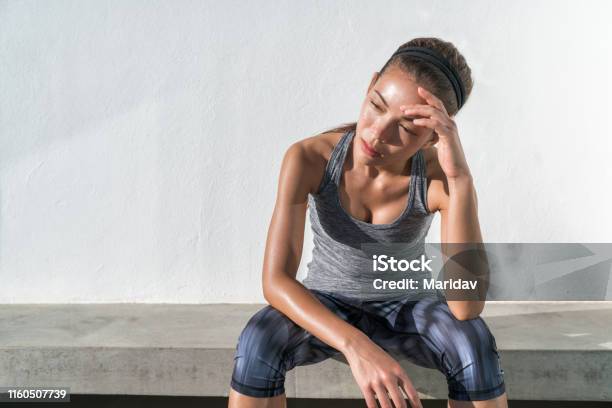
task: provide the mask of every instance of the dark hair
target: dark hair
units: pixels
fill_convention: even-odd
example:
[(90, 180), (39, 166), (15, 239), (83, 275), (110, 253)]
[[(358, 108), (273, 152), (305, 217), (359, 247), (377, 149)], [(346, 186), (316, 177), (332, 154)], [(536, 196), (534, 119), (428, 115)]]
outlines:
[[(452, 85), (446, 76), (437, 68), (433, 64), (412, 55), (400, 54), (392, 57), (383, 67), (380, 72), (380, 76), (393, 65), (412, 75), (418, 83), (442, 100), (447, 111), (452, 116), (458, 112), (457, 99)], [(463, 56), (452, 43), (433, 37), (422, 37), (413, 39), (401, 45), (396, 51), (408, 46), (426, 47), (438, 52), (454, 67), (460, 77), (465, 89), (464, 106), (473, 88), (473, 81), (470, 68)], [(358, 122), (350, 122), (323, 132), (324, 133), (355, 131)]]

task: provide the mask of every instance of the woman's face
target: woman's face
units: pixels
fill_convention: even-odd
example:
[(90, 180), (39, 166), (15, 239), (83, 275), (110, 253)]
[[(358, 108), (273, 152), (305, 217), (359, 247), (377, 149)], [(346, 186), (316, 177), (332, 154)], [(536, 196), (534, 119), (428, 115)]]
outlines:
[[(389, 162), (399, 160), (407, 160), (416, 152), (425, 145), (434, 145), (437, 141), (437, 135), (429, 128), (413, 124), (412, 120), (422, 116), (406, 115), (400, 110), (400, 106), (414, 104), (428, 104), (417, 92), (418, 85), (409, 74), (395, 67), (389, 67), (381, 77), (376, 71), (372, 79), (358, 119), (356, 133), (358, 154), (364, 162), (373, 164)], [(375, 152), (368, 151), (368, 147), (372, 148)]]

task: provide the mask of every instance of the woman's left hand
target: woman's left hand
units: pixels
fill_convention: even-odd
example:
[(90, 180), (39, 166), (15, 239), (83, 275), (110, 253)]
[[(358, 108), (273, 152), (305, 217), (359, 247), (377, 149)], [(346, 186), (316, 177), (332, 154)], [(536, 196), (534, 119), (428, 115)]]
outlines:
[(438, 160), (443, 171), (448, 179), (455, 179), (463, 177), (472, 177), (459, 139), (457, 127), (454, 121), (448, 114), (441, 100), (424, 88), (418, 87), (418, 94), (426, 100), (427, 105), (420, 104), (404, 105), (400, 106), (404, 114), (418, 115), (424, 118), (413, 119), (413, 123), (418, 126), (422, 126), (430, 128), (438, 135), (438, 144), (436, 145), (438, 154)]

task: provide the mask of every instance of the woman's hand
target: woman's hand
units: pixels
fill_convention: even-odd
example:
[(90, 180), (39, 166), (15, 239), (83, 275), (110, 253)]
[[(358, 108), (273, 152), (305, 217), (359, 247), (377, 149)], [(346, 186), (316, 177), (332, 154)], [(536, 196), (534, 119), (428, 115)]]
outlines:
[(427, 105), (420, 104), (404, 105), (399, 108), (406, 114), (419, 115), (424, 117), (422, 118), (414, 119), (413, 123), (418, 126), (422, 126), (430, 128), (437, 134), (438, 138), (437, 150), (438, 152), (438, 160), (443, 171), (448, 179), (454, 179), (466, 176), (472, 177), (459, 139), (457, 127), (454, 121), (448, 114), (441, 100), (424, 88), (418, 87), (418, 94), (426, 100)]
[[(399, 364), (387, 353), (383, 349), (368, 338), (362, 339), (360, 338), (346, 350), (344, 354), (351, 368), (353, 375), (365, 398), (368, 408), (378, 408), (374, 396), (376, 395), (382, 408), (408, 408), (400, 390), (403, 389), (409, 401), (412, 408), (422, 408), (418, 394), (408, 376)], [(387, 393), (391, 396), (392, 404)]]

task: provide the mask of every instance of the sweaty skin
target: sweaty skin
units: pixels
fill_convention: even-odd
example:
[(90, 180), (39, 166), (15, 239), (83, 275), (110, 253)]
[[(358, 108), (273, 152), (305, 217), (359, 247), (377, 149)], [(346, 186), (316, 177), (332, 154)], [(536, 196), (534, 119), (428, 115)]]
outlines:
[[(377, 401), (382, 408), (422, 406), (412, 382), (398, 362), (357, 328), (339, 318), (310, 293), (296, 278), (302, 253), (308, 194), (315, 193), (321, 181), (332, 150), (343, 134), (339, 132), (312, 136), (292, 144), (283, 157), (278, 184), (277, 196), (267, 236), (264, 258), (262, 280), (264, 296), (267, 302), (317, 338), (341, 352), (347, 360), (369, 408), (377, 407)], [(431, 128), (416, 125), (410, 120), (403, 120), (402, 105), (427, 103), (417, 90), (418, 86), (410, 76), (401, 70), (391, 68), (381, 77), (374, 73), (362, 105), (354, 141), (348, 154), (339, 190), (341, 205), (352, 216), (367, 222), (378, 224), (390, 223), (399, 216), (404, 208), (410, 178), (407, 163), (414, 153), (422, 148), (427, 164), (427, 206), (431, 212), (440, 212), (442, 242), (448, 242), (449, 222), (455, 222), (459, 215), (471, 216), (468, 221), (473, 226), (476, 215), (476, 194), (470, 177), (448, 180), (438, 161), (438, 153), (435, 145), (440, 138)], [(245, 396), (230, 388), (229, 408), (268, 407), (286, 407), (286, 394), (270, 398), (256, 398)], [(462, 320), (476, 317), (483, 308), (478, 303), (448, 301), (449, 306), (457, 319)], [(449, 407), (507, 407), (506, 393), (496, 399), (487, 401), (449, 401)], [(362, 140), (384, 156), (371, 157), (363, 150)], [(456, 207), (453, 220), (449, 215), (450, 206), (460, 206), (451, 199), (451, 191), (462, 201), (462, 207)], [(479, 231), (469, 233), (480, 236)]]

